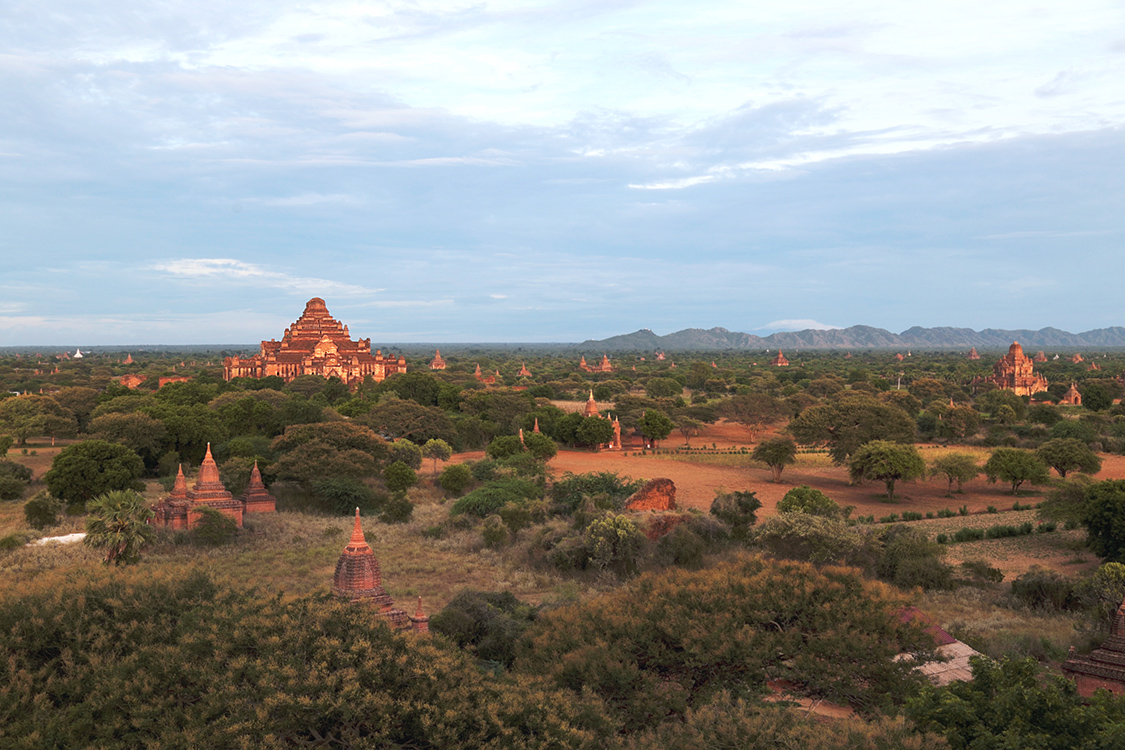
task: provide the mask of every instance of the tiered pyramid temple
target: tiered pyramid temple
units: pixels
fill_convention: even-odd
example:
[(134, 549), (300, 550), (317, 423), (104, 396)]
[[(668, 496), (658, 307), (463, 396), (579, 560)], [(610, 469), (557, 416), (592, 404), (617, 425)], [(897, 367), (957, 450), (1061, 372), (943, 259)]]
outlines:
[(197, 524), (201, 516), (200, 508), (210, 508), (234, 519), (238, 527), (242, 528), (244, 513), (275, 512), (275, 499), (266, 490), (256, 463), (252, 471), (250, 483), (245, 493), (237, 499), (225, 488), (220, 478), (218, 466), (213, 458), (209, 443), (195, 484), (189, 489), (181, 466), (170, 494), (154, 507), (153, 525), (176, 530), (189, 529)]
[(439, 349), (435, 349), (435, 355), (430, 364), (430, 370), (445, 370), (447, 366), (446, 362), (442, 357)]
[(308, 302), (302, 315), (291, 327), (286, 329), (281, 340), (262, 341), (260, 352), (250, 358), (228, 357), (224, 359), (224, 376), (227, 381), (237, 377), (259, 378), (279, 375), (287, 383), (302, 375), (319, 375), (325, 378), (336, 377), (348, 385), (358, 384), (369, 376), (378, 382), (393, 374), (406, 372), (405, 357), (384, 356), (378, 350), (372, 356), (370, 339), (352, 340), (347, 326), (333, 319), (322, 298), (312, 298)]
[(420, 596), (414, 617), (403, 610), (396, 608), (393, 600), (383, 587), (380, 567), (372, 549), (367, 543), (362, 530), (359, 507), (357, 507), (352, 536), (337, 562), (332, 587), (332, 594), (373, 609), (376, 616), (386, 620), (391, 627), (398, 629), (412, 628), (420, 632), (428, 632), (428, 618), (422, 610)]
[(789, 360), (784, 356), (783, 352), (779, 349), (776, 356), (771, 360), (770, 364), (773, 366), (789, 366)]
[(1024, 354), (1022, 348), (1018, 342), (1013, 342), (1007, 355), (998, 361), (994, 366), (994, 374), (991, 379), (999, 388), (1010, 390), (1020, 396), (1030, 396), (1035, 393), (1047, 390), (1048, 382), (1044, 377), (1033, 372), (1033, 360)]
[(613, 368), (607, 355), (603, 353), (602, 361), (598, 364), (593, 366), (589, 365), (583, 356), (581, 357), (579, 367), (582, 370), (586, 372), (613, 372)]

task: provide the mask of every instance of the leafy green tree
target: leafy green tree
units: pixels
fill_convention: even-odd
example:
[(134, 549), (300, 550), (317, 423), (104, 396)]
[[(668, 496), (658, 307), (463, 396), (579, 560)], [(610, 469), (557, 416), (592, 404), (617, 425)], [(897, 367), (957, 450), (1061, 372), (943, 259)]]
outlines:
[(439, 460), (443, 462), (447, 461), (452, 457), (453, 453), (452, 447), (446, 441), (439, 439), (429, 439), (422, 447), (422, 453), (424, 457), (432, 460), (433, 464), (433, 474), (437, 475), (436, 465)]
[(789, 490), (778, 503), (777, 507), (778, 513), (802, 513), (837, 518), (841, 516), (842, 512), (839, 505), (822, 492), (807, 485), (800, 485)]
[(1088, 545), (1102, 560), (1125, 563), (1125, 480), (1107, 480), (1092, 484), (1087, 488), (1083, 509), (1084, 521), (1087, 529)]
[(1023, 419), (1026, 412), (1027, 406), (1023, 398), (1006, 389), (995, 389), (979, 396), (973, 401), (981, 411), (997, 417), (1000, 409), (1004, 406), (1009, 406), (1013, 413), (1012, 421)]
[(946, 410), (942, 417), (942, 435), (954, 441), (961, 440), (975, 434), (979, 428), (980, 423), (979, 414), (969, 406), (954, 406)]
[(636, 572), (641, 552), (644, 549), (646, 538), (633, 521), (623, 514), (610, 513), (590, 522), (583, 531), (583, 540), (590, 563), (602, 570), (613, 569), (622, 574), (631, 574)]
[(393, 438), (407, 438), (419, 444), (431, 439), (440, 439), (452, 444), (457, 442), (458, 430), (446, 412), (435, 406), (424, 406), (410, 400), (401, 399), (391, 394), (385, 394), (378, 403), (367, 413), (356, 419), (358, 422), (368, 426), (378, 434)]
[(883, 546), (874, 565), (874, 573), (880, 579), (907, 590), (917, 587), (927, 590), (946, 590), (953, 587), (953, 569), (942, 561), (946, 547), (930, 540), (925, 533), (897, 523), (883, 533)]
[(963, 483), (972, 480), (982, 472), (973, 455), (962, 453), (947, 453), (931, 461), (929, 473), (933, 476), (940, 475), (947, 479), (948, 484), (947, 495), (951, 496), (953, 492), (953, 486), (956, 481), (958, 493), (962, 491)]
[(1046, 499), (1039, 504), (1038, 517), (1059, 523), (1071, 524), (1075, 526), (1080, 525), (1084, 522), (1086, 493), (1093, 481), (1086, 475), (1079, 474), (1052, 484), (1046, 495)]
[[(579, 444), (590, 446), (597, 446), (606, 444), (613, 440), (614, 429), (612, 424), (609, 420), (595, 416), (581, 418), (574, 433), (574, 438)], [(560, 420), (561, 424), (567, 420)]]
[(537, 607), (522, 602), (509, 592), (490, 592), (467, 590), (459, 593), (441, 611), (430, 618), (430, 629), (446, 637), (459, 646), (469, 650), (480, 659), (506, 666), (510, 665), (515, 657), (515, 648), (525, 630), (537, 617)]
[(597, 702), (520, 673), (499, 677), (481, 670), (470, 656), (442, 639), (404, 638), (365, 608), (323, 597), (293, 599), (221, 586), (201, 571), (155, 569), (94, 571), (38, 582), (0, 600), (0, 678), (4, 744), (16, 747), (59, 748), (120, 748), (143, 745), (154, 748), (228, 748), (244, 744), (280, 748), (319, 747), (575, 750), (614, 746), (615, 728)]
[(25, 445), (29, 436), (69, 437), (77, 433), (78, 424), (73, 415), (50, 397), (33, 395), (0, 400), (0, 430), (16, 438), (19, 445)]
[(421, 468), (423, 456), (420, 446), (407, 439), (400, 438), (396, 440), (388, 446), (388, 460), (389, 462), (400, 461), (416, 471)]
[(379, 497), (371, 488), (363, 482), (353, 478), (343, 477), (332, 477), (311, 482), (311, 488), (321, 510), (334, 515), (351, 515), (356, 507), (367, 513), (376, 513), (382, 510), (384, 498)]
[(400, 461), (396, 461), (391, 463), (384, 469), (383, 474), (384, 482), (388, 490), (393, 493), (403, 493), (417, 483), (417, 477), (414, 471), (411, 467)]
[(785, 466), (796, 462), (797, 446), (791, 438), (780, 437), (764, 441), (756, 446), (752, 454), (752, 458), (765, 464), (771, 469), (774, 483), (780, 483), (783, 470)]
[(657, 446), (658, 441), (665, 439), (672, 431), (674, 424), (668, 416), (659, 410), (649, 409), (640, 419), (637, 425), (644, 437), (651, 441), (653, 448)]
[(40, 530), (56, 525), (58, 521), (58, 516), (64, 510), (62, 502), (42, 490), (24, 504), (24, 511), (25, 521), (33, 528)]
[(690, 439), (700, 433), (703, 427), (703, 423), (697, 420), (687, 416), (678, 416), (675, 421), (676, 428), (683, 436), (687, 445), (690, 445)]
[(553, 440), (544, 434), (531, 432), (533, 433), (526, 433), (524, 442), (527, 451), (538, 460), (543, 461), (548, 461), (556, 456), (558, 451), (558, 447)]
[(494, 460), (506, 458), (517, 454), (523, 452), (524, 447), (517, 436), (506, 435), (495, 438), (491, 441), (486, 449), (486, 455)]
[(98, 496), (87, 503), (88, 517), (86, 521), (86, 536), (83, 541), (87, 546), (105, 550), (104, 563), (119, 565), (139, 562), (141, 549), (152, 539), (153, 531), (148, 522), (154, 515), (140, 494), (131, 490), (114, 490)]
[(1060, 438), (1066, 438), (1075, 439), (1087, 444), (1098, 440), (1098, 433), (1089, 422), (1069, 419), (1063, 419), (1050, 427), (1050, 435), (1051, 439)]
[(439, 483), (443, 490), (455, 496), (460, 496), (473, 483), (473, 477), (470, 468), (463, 464), (457, 464), (444, 468), (440, 476)]
[(924, 476), (926, 467), (924, 461), (914, 446), (898, 444), (883, 440), (875, 440), (865, 444), (855, 451), (848, 463), (849, 473), (853, 480), (867, 479), (885, 482), (888, 500), (893, 502), (896, 481), (907, 481)]
[(1089, 629), (1096, 632), (1107, 633), (1111, 632), (1117, 611), (1125, 597), (1125, 564), (1114, 562), (1106, 562), (1101, 565), (1093, 575), (1080, 581), (1076, 586), (1074, 593), (1080, 607), (1087, 612)]
[(31, 469), (16, 462), (5, 459), (0, 459), (0, 500), (13, 500), (21, 497), (33, 477), (33, 473)]
[(1035, 748), (1045, 750), (1097, 750), (1116, 746), (1120, 741), (1122, 724), (1125, 720), (1125, 700), (1102, 691), (1086, 701), (1078, 694), (1074, 682), (1062, 676), (1043, 674), (1035, 658), (1016, 659), (1007, 657), (997, 661), (975, 655), (970, 661), (974, 679), (966, 682), (954, 681), (942, 687), (927, 685), (907, 703), (907, 714), (922, 730), (944, 734), (953, 750), (970, 750), (976, 748)]
[(756, 511), (762, 507), (761, 503), (756, 497), (756, 493), (751, 491), (734, 491), (730, 492), (718, 491), (709, 509), (710, 515), (731, 527), (732, 536), (736, 539), (742, 541), (747, 539), (751, 527), (757, 522)]
[(0, 460), (8, 453), (15, 441), (11, 436), (5, 435), (0, 435)]
[(142, 456), (148, 466), (155, 466), (157, 460), (163, 451), (167, 435), (167, 431), (163, 423), (143, 412), (113, 413), (100, 416), (89, 423), (89, 432), (93, 438), (127, 446)]
[(1037, 449), (1036, 454), (1046, 465), (1055, 469), (1061, 477), (1065, 478), (1068, 472), (1076, 471), (1088, 474), (1095, 474), (1101, 470), (1101, 459), (1085, 444), (1078, 440), (1070, 438), (1055, 438), (1044, 443)]
[(93, 411), (97, 406), (100, 392), (92, 388), (80, 386), (72, 386), (61, 389), (52, 396), (59, 405), (75, 416), (79, 432), (85, 432)]
[(145, 470), (143, 462), (136, 452), (123, 445), (97, 440), (88, 440), (64, 448), (55, 456), (51, 468), (44, 477), (48, 492), (70, 505), (83, 505), (96, 497), (110, 492), (131, 490), (139, 492), (144, 490), (144, 484), (139, 480)]
[(922, 679), (908, 662), (894, 658), (899, 652), (930, 654), (925, 634), (920, 627), (903, 624), (897, 614), (908, 599), (882, 584), (867, 582), (857, 570), (780, 562), (744, 555), (697, 571), (673, 569), (642, 576), (627, 585), (580, 604), (544, 612), (528, 630), (515, 665), (516, 672), (544, 675), (557, 685), (601, 697), (612, 707), (621, 725), (633, 731), (662, 724), (668, 718), (678, 721), (694, 706), (704, 706), (722, 690), (739, 690), (781, 677), (799, 684), (810, 695), (869, 708), (907, 696)]
[(989, 482), (995, 482), (999, 479), (1011, 483), (1013, 496), (1023, 483), (1042, 484), (1048, 482), (1048, 470), (1046, 465), (1033, 451), (1013, 448), (999, 447), (994, 450), (985, 464), (983, 470)]
[(723, 402), (719, 410), (720, 415), (729, 421), (736, 422), (748, 430), (750, 443), (754, 442), (755, 435), (767, 426), (783, 418), (786, 413), (785, 407), (778, 399), (763, 393), (738, 394)]
[(650, 379), (645, 383), (646, 395), (650, 398), (672, 398), (681, 396), (683, 392), (683, 385), (672, 378), (655, 377)]
[(805, 410), (789, 424), (789, 428), (798, 442), (805, 444), (825, 443), (828, 447), (830, 456), (835, 463), (842, 464), (862, 445), (873, 440), (881, 440), (900, 443), (912, 443), (915, 436), (915, 425), (910, 415), (898, 407), (880, 402), (865, 394), (844, 395), (830, 404), (813, 406)]
[(1082, 400), (1082, 406), (1093, 411), (1102, 411), (1110, 408), (1113, 404), (1113, 395), (1104, 387), (1097, 383), (1089, 383), (1084, 385), (1081, 390)]
[(776, 557), (818, 564), (845, 564), (867, 567), (877, 556), (878, 542), (868, 530), (857, 527), (851, 527), (842, 519), (804, 513), (784, 513), (767, 519), (756, 529), (753, 538), (755, 544)]
[(389, 450), (385, 441), (363, 425), (347, 422), (326, 422), (287, 427), (284, 434), (274, 440), (270, 448), (278, 454), (278, 459), (270, 468), (270, 472), (279, 479), (304, 482), (336, 476), (359, 478), (375, 476), (388, 456)]

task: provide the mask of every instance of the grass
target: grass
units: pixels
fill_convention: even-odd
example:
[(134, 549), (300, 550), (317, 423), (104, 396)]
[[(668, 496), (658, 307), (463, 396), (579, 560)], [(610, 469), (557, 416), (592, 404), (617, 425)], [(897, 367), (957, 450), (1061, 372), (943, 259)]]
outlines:
[[(658, 454), (647, 453), (643, 455), (639, 452), (631, 454), (637, 457), (700, 464), (740, 468), (751, 468), (769, 470), (764, 463), (752, 459), (750, 453), (743, 454), (738, 452), (718, 453), (694, 452), (677, 453), (673, 452), (666, 453), (662, 451)], [(827, 453), (798, 453), (796, 463), (791, 465), (800, 468), (829, 468), (834, 466)]]

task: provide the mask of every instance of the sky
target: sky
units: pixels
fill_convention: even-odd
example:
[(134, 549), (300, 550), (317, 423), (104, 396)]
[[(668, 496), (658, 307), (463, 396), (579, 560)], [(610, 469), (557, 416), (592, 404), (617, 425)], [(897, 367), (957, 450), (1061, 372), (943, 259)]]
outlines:
[(1120, 292), (1125, 260), (1125, 5), (1118, 0), (904, 3), (897, 0), (684, 3), (680, 0), (454, 0), (402, 2), (211, 0), (8, 0), (0, 5), (0, 345), (247, 344), (278, 337), (315, 295), (355, 334), (383, 343), (580, 341), (650, 328), (659, 334), (713, 325), (752, 333), (865, 324), (900, 331), (913, 325), (1086, 330), (1125, 324)]

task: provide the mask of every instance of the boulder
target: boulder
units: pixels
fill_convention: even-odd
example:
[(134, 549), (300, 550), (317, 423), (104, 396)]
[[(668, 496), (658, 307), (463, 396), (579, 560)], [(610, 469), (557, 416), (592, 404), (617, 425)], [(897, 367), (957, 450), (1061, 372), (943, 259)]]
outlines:
[(675, 498), (676, 489), (672, 480), (665, 478), (658, 478), (649, 481), (638, 491), (627, 499), (625, 509), (629, 511), (668, 511), (677, 509)]

